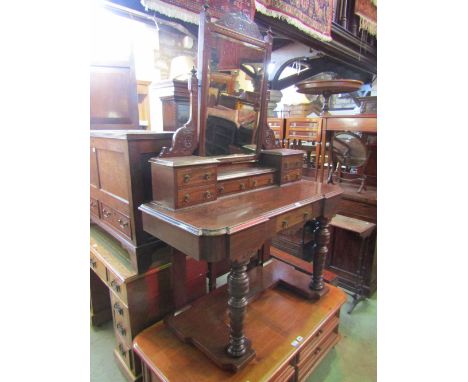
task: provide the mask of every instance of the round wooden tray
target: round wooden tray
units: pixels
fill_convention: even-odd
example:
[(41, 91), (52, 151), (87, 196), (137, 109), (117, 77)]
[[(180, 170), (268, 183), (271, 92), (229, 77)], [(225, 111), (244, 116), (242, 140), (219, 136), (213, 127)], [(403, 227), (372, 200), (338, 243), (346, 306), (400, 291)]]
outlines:
[(356, 80), (338, 79), (336, 80), (318, 80), (304, 81), (297, 84), (296, 85), (298, 89), (297, 92), (307, 94), (316, 95), (325, 94), (323, 93), (333, 94), (350, 93), (359, 90), (363, 84), (363, 82)]

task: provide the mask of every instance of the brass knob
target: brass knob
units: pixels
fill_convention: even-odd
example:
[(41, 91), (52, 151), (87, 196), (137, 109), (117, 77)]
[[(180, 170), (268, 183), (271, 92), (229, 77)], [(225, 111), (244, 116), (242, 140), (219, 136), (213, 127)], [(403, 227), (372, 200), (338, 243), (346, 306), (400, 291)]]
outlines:
[(107, 218), (111, 216), (112, 214), (110, 211), (103, 209), (103, 215)]
[(123, 228), (127, 227), (129, 223), (127, 222), (129, 221), (125, 221), (119, 218), (118, 221), (119, 225)]
[(257, 185), (257, 180), (253, 180), (253, 186), (256, 187)]
[(218, 189), (219, 193), (223, 193), (224, 191), (224, 186), (222, 186), (218, 187)]
[(286, 228), (288, 225), (288, 221), (286, 220), (285, 219), (282, 223), (282, 228)]
[(112, 280), (110, 284), (113, 289), (117, 292), (120, 292), (120, 288), (121, 289), (119, 284), (117, 283), (115, 279), (113, 280)]
[(210, 199), (212, 197), (212, 193), (210, 191), (206, 191), (205, 194), (205, 199)]
[(307, 212), (303, 214), (303, 217), (306, 221), (308, 219), (309, 215), (309, 213)]
[(240, 185), (240, 189), (242, 190), (246, 190), (244, 189), (246, 188), (244, 183), (241, 183)]
[(95, 260), (91, 259), (90, 260), (90, 264), (92, 268), (96, 268), (97, 262)]
[(118, 314), (122, 316), (123, 314), (123, 310), (119, 303), (117, 302), (116, 302), (113, 307), (114, 309)]
[(126, 334), (126, 329), (119, 323), (118, 322), (116, 326), (119, 332), (120, 332), (122, 336), (125, 336)]
[(318, 348), (314, 351), (314, 355), (316, 355), (320, 353), (321, 349), (319, 348)]
[(189, 174), (185, 174), (184, 177), (184, 183), (188, 183), (191, 177)]
[(211, 178), (211, 174), (209, 173), (205, 173), (204, 175), (204, 179), (207, 180), (209, 180)]
[(184, 196), (184, 200), (183, 200), (186, 204), (190, 199), (190, 194), (186, 193)]

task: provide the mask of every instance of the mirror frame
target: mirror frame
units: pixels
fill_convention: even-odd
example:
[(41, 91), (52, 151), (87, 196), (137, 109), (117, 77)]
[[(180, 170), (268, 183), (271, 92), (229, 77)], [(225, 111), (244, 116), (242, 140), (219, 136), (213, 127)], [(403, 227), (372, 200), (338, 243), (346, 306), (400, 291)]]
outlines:
[[(225, 20), (229, 21), (229, 15), (215, 22), (212, 22), (206, 6), (200, 15), (198, 46), (198, 55), (197, 60), (198, 68), (197, 73), (199, 89), (198, 94), (198, 105), (199, 109), (198, 116), (198, 155), (202, 156), (206, 156), (205, 148), (207, 117), (207, 102), (210, 83), (210, 74), (208, 68), (211, 57), (211, 50), (213, 37), (218, 35), (243, 43), (247, 43), (264, 51), (264, 69), (260, 87), (259, 113), (257, 130), (255, 158), (259, 155), (261, 148), (265, 138), (265, 128), (268, 128), (266, 117), (267, 115), (267, 101), (268, 79), (267, 66), (270, 60), (272, 44), (272, 35), (270, 29), (265, 37), (262, 37), (257, 25), (252, 21), (247, 25), (239, 25), (237, 28), (245, 33), (241, 33), (234, 29), (229, 28), (231, 25), (222, 24)], [(252, 158), (252, 154), (233, 154), (238, 156), (245, 155), (245, 159)]]

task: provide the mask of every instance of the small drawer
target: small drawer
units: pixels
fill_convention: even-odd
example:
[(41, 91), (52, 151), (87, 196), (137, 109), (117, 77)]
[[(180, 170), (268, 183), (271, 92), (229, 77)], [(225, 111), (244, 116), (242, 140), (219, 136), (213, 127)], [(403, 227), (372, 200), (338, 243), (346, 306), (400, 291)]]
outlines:
[(276, 233), (294, 226), (300, 223), (304, 223), (311, 218), (312, 214), (312, 206), (308, 205), (284, 214), (277, 217), (276, 224)]
[(117, 319), (113, 321), (114, 326), (114, 330), (116, 334), (116, 338), (121, 340), (119, 341), (123, 343), (128, 347), (131, 348), (132, 344), (132, 334), (130, 329), (123, 320)]
[(98, 200), (94, 199), (95, 198), (90, 198), (90, 213), (95, 216), (99, 218), (99, 204)]
[(101, 216), (102, 220), (106, 222), (131, 239), (132, 238), (131, 229), (131, 223), (129, 218), (110, 207), (100, 202), (101, 208)]
[(298, 155), (300, 156), (289, 157), (284, 159), (282, 165), (282, 169), (285, 170), (290, 170), (295, 169), (302, 168), (304, 162), (303, 155)]
[(299, 168), (294, 170), (288, 171), (283, 173), (281, 177), (281, 184), (294, 181), (300, 180), (302, 177), (302, 168)]
[(90, 267), (98, 276), (103, 282), (107, 283), (107, 278), (106, 269), (103, 263), (101, 263), (99, 259), (91, 252), (90, 253)]
[(339, 322), (339, 316), (334, 316), (323, 324), (317, 331), (312, 338), (311, 337), (303, 347), (297, 357), (297, 361), (300, 363), (303, 360), (309, 357), (315, 350), (317, 346), (322, 340), (324, 338), (330, 335), (331, 332), (338, 326)]
[(178, 208), (180, 208), (198, 204), (215, 200), (217, 199), (215, 183), (211, 185), (202, 187), (183, 189), (178, 191)]
[(116, 321), (122, 322), (125, 327), (130, 328), (131, 328), (128, 309), (124, 303), (117, 297), (116, 297), (112, 291), (110, 291), (111, 305), (113, 317), (114, 322), (118, 322)]
[(252, 189), (266, 186), (271, 185), (274, 183), (274, 175), (272, 172), (271, 174), (261, 175), (250, 178), (250, 188), (252, 188)]
[(225, 195), (237, 192), (241, 192), (250, 189), (250, 182), (249, 178), (241, 178), (239, 179), (235, 179), (218, 183), (217, 188), (218, 195)]
[(278, 372), (270, 379), (270, 382), (289, 382), (294, 381), (295, 369), (294, 367), (288, 364), (287, 364)]
[(298, 378), (299, 381), (304, 381), (312, 372), (317, 365), (319, 360), (337, 343), (340, 337), (337, 333), (332, 332), (328, 336), (323, 338), (321, 342), (307, 358), (305, 358), (297, 364)]
[(122, 214), (114, 210), (114, 216), (113, 225), (121, 232), (131, 239), (132, 237), (131, 226), (131, 222), (129, 218)]
[(210, 167), (190, 168), (181, 169), (177, 170), (177, 175), (176, 173), (178, 187), (189, 187), (207, 184), (216, 182), (217, 174), (215, 165)]
[(115, 351), (116, 353), (125, 364), (129, 370), (136, 374), (135, 365), (134, 355), (130, 347), (125, 344), (121, 341), (117, 340), (117, 345)]
[(118, 277), (108, 268), (107, 271), (107, 278), (108, 282), (107, 283), (110, 289), (126, 304), (128, 304), (127, 292), (127, 288), (125, 283)]

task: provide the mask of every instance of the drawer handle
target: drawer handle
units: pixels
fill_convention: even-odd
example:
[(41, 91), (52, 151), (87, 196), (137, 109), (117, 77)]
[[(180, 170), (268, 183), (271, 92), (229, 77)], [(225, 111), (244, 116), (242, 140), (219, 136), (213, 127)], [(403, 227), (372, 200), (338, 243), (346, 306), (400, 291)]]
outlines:
[(321, 348), (318, 348), (314, 351), (314, 355), (317, 355), (321, 352)]
[(124, 336), (126, 335), (126, 329), (119, 323), (118, 322), (116, 326), (121, 335)]
[(321, 336), (323, 334), (323, 330), (321, 329), (319, 329), (316, 336), (317, 338)]
[(243, 190), (245, 190), (246, 187), (244, 183), (241, 183), (240, 185), (240, 189)]
[(209, 173), (205, 173), (204, 176), (205, 181), (206, 180), (210, 180), (211, 176), (211, 174)]
[[(304, 220), (307, 220), (309, 216), (309, 213), (307, 212), (306, 211), (303, 215)], [(319, 331), (320, 333), (320, 330)]]
[(110, 284), (113, 289), (117, 292), (120, 292), (121, 289), (119, 284), (117, 283), (115, 279), (113, 280), (112, 280)]
[(224, 186), (222, 186), (218, 187), (218, 189), (219, 193), (223, 193), (224, 191)]
[(287, 228), (288, 226), (288, 221), (286, 220), (285, 219), (282, 223), (282, 228)]
[(119, 218), (118, 221), (119, 225), (123, 228), (126, 228), (128, 225), (129, 224), (128, 221), (124, 221), (124, 220)]
[(185, 174), (184, 177), (184, 183), (188, 183), (191, 177), (189, 174)]
[(126, 353), (122, 345), (123, 344), (119, 344), (119, 350), (122, 356), (125, 357), (126, 357)]
[(123, 312), (124, 313), (122, 308), (118, 302), (116, 302), (113, 307), (116, 312), (120, 315), (123, 316)]
[(97, 262), (95, 260), (91, 259), (90, 260), (90, 264), (93, 269), (96, 268), (97, 264)]
[(212, 197), (212, 193), (210, 191), (206, 191), (204, 195), (205, 199), (210, 199)]
[(257, 185), (257, 180), (253, 180), (253, 186), (256, 187)]
[(190, 194), (186, 193), (184, 196), (184, 200), (183, 198), (184, 203), (188, 203), (190, 199)]
[(109, 211), (105, 209), (103, 209), (103, 213), (104, 217), (108, 218), (109, 217), (113, 214)]

